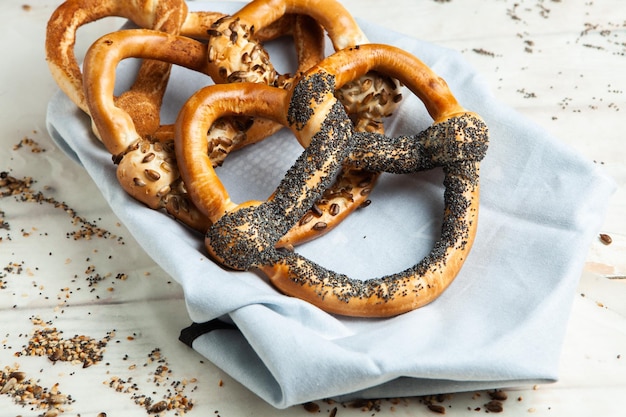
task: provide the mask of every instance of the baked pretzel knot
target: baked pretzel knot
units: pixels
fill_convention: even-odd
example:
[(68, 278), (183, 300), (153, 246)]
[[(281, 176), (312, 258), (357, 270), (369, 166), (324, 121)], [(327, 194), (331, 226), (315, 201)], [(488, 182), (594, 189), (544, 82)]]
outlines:
[[(397, 48), (372, 44), (340, 50), (307, 72), (290, 91), (251, 84), (206, 87), (195, 94), (182, 109), (176, 124), (176, 150), (182, 175), (195, 204), (211, 218), (213, 224), (206, 233), (205, 242), (209, 255), (226, 267), (238, 270), (258, 269), (267, 275), (272, 283), (284, 293), (307, 301), (330, 313), (353, 316), (385, 317), (407, 312), (433, 301), (454, 279), (469, 254), (477, 228), (479, 200), (479, 165), (486, 152), (488, 140), (487, 128), (480, 117), (464, 109), (451, 93), (446, 83), (417, 58)], [(441, 235), (429, 255), (406, 270), (383, 277), (361, 280), (331, 271), (292, 251), (281, 248), (281, 239), (332, 183), (346, 161), (375, 172), (407, 173), (441, 167), (445, 174), (444, 217)], [(270, 118), (290, 128), (306, 148), (267, 201), (232, 202), (207, 158), (200, 152), (205, 146), (203, 133), (212, 122), (223, 115), (245, 115)], [(334, 96), (336, 89), (372, 70), (386, 74), (401, 81), (421, 99), (434, 121), (433, 125), (420, 134), (391, 138), (375, 132), (356, 132), (345, 110)]]

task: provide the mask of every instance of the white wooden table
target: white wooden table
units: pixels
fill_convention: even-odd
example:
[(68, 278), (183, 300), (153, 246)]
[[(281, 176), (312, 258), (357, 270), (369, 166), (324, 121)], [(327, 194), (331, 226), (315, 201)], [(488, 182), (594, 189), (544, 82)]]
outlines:
[[(179, 330), (189, 324), (181, 289), (143, 251), (109, 209), (89, 177), (54, 146), (45, 129), (46, 104), (56, 89), (44, 60), (45, 24), (59, 1), (26, 2), (6, 0), (0, 4), (0, 40), (4, 58), (0, 71), (0, 172), (20, 180), (32, 176), (33, 184), (23, 183), (20, 195), (0, 198), (0, 368), (5, 369), (0, 390), (0, 416), (37, 416), (46, 412), (41, 398), (58, 401), (67, 416), (144, 416), (148, 397), (154, 405), (165, 398), (179, 400), (177, 410), (165, 411), (161, 415), (219, 416), (310, 416), (302, 405), (277, 412), (177, 340)], [(456, 49), (485, 76), (497, 97), (602, 166), (616, 180), (619, 188), (610, 202), (602, 231), (612, 238), (610, 246), (594, 240), (587, 258), (563, 348), (560, 380), (555, 384), (508, 390), (502, 415), (565, 416), (619, 416), (626, 410), (626, 141), (623, 125), (626, 111), (626, 10), (621, 0), (570, 1), (544, 0), (396, 0), (386, 3), (370, 0), (343, 0), (344, 4), (354, 15), (408, 35)], [(396, 416), (432, 415), (423, 398), (378, 401), (360, 406), (319, 401), (319, 415), (357, 416), (364, 415)], [(447, 415), (485, 414), (489, 395), (486, 391), (452, 394), (433, 401), (444, 407)], [(120, 19), (107, 19), (82, 30), (77, 52), (80, 56), (95, 36), (120, 27)], [(82, 335), (85, 357), (66, 357), (54, 346), (80, 344)], [(28, 392), (40, 397), (28, 403)], [(31, 384), (24, 395), (17, 390)], [(36, 340), (48, 350), (35, 346)], [(183, 398), (194, 404), (186, 407)]]

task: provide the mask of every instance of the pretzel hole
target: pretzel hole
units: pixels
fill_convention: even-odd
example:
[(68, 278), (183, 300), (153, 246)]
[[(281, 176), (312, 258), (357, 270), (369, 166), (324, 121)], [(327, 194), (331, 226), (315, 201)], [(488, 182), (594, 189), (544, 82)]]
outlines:
[(296, 49), (293, 40), (292, 36), (284, 36), (262, 44), (265, 49), (268, 53), (273, 64), (276, 70), (279, 74), (293, 74), (297, 71), (298, 65), (297, 56), (295, 52)]
[(287, 171), (302, 152), (302, 148), (288, 129), (283, 129), (273, 135), (257, 143), (249, 145), (228, 155), (221, 166), (215, 168), (217, 174), (229, 193), (233, 201), (238, 202), (253, 200), (266, 201), (275, 190)]
[(366, 208), (353, 213), (322, 239), (313, 240), (295, 248), (296, 252), (334, 272), (346, 274), (352, 278), (364, 280), (392, 274), (410, 267), (429, 254), (440, 237), (443, 221), (444, 203), (443, 170), (439, 168), (412, 174), (382, 174), (370, 196), (372, 204)]
[[(115, 16), (108, 16), (81, 26), (76, 30), (75, 37), (75, 42), (73, 51), (78, 63), (82, 62), (85, 55), (90, 46), (102, 35), (116, 31), (122, 28), (136, 27), (134, 25), (127, 23), (127, 20), (123, 18)], [(86, 29), (87, 25), (90, 28)]]

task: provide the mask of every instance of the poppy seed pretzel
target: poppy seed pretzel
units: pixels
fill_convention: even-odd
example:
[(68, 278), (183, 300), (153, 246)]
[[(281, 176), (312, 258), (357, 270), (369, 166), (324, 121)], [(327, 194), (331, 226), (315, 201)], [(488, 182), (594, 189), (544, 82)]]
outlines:
[[(214, 223), (206, 232), (205, 245), (211, 257), (224, 266), (238, 270), (260, 269), (276, 287), (284, 293), (307, 301), (330, 313), (352, 316), (387, 317), (411, 311), (436, 299), (454, 279), (468, 256), (477, 229), (479, 200), (479, 165), (487, 150), (488, 129), (479, 116), (466, 110), (458, 103), (445, 82), (416, 57), (394, 47), (382, 45), (364, 45), (336, 52), (306, 73), (289, 96), (250, 85), (241, 86), (239, 91), (201, 90), (182, 108), (177, 125), (176, 149), (181, 165), (181, 172), (197, 207), (209, 211)], [(395, 274), (365, 280), (355, 279), (329, 270), (292, 251), (277, 248), (279, 241), (332, 182), (347, 157), (367, 169), (396, 173), (414, 172), (441, 166), (445, 174), (444, 217), (441, 233), (430, 254), (410, 268)], [(247, 113), (274, 119), (288, 125), (307, 147), (268, 200), (248, 202), (238, 205), (232, 202), (205, 160), (193, 159), (193, 151), (187, 147), (198, 146), (195, 138), (201, 133), (202, 119), (214, 119), (220, 114)], [(388, 138), (381, 134), (355, 131), (343, 107), (334, 98), (335, 89), (371, 70), (377, 70), (400, 80), (422, 101), (434, 121), (432, 126), (417, 135)], [(246, 106), (236, 106), (236, 97), (245, 97)], [(286, 110), (286, 116), (276, 109)]]
[[(130, 29), (113, 32), (100, 38), (89, 49), (85, 57), (84, 66), (85, 93), (93, 123), (107, 149), (113, 156), (114, 162), (118, 164), (117, 177), (123, 188), (136, 199), (154, 209), (165, 208), (167, 212), (194, 229), (204, 232), (210, 223), (193, 205), (188, 199), (184, 185), (180, 179), (172, 146), (173, 136), (173, 126), (161, 126), (150, 134), (142, 135), (137, 131), (134, 117), (124, 108), (120, 108), (113, 95), (116, 80), (115, 71), (120, 61), (129, 57), (157, 60), (163, 63), (174, 64), (205, 74), (213, 78), (217, 77), (217, 68), (208, 62), (206, 45), (191, 38), (145, 29)], [(230, 151), (260, 140), (277, 131), (281, 126), (268, 120), (258, 119), (254, 121), (248, 120), (223, 119), (208, 133), (209, 145), (207, 149), (214, 157), (217, 166)], [(267, 32), (259, 31), (259, 39), (270, 40), (274, 37), (290, 34), (296, 39), (296, 50), (301, 71), (308, 68), (321, 59), (323, 48), (322, 34), (317, 25), (308, 18), (288, 18), (274, 25)]]

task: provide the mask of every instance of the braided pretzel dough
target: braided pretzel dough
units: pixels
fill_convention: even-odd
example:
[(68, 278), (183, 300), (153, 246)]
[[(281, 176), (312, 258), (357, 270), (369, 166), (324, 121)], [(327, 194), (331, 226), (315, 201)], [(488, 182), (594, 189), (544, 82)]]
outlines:
[[(181, 110), (177, 124), (176, 150), (181, 164), (181, 172), (195, 203), (211, 217), (214, 223), (206, 233), (205, 244), (211, 256), (226, 267), (243, 270), (257, 268), (264, 272), (275, 286), (285, 293), (305, 300), (331, 313), (354, 316), (393, 316), (422, 306), (436, 299), (456, 276), (470, 251), (477, 228), (479, 189), (479, 165), (487, 148), (487, 129), (480, 117), (467, 111), (457, 102), (444, 81), (414, 56), (393, 47), (380, 45), (365, 45), (337, 52), (309, 71), (299, 82), (291, 95), (261, 86), (235, 86), (200, 89)], [(392, 275), (363, 281), (330, 271), (293, 252), (279, 249), (279, 240), (331, 183), (347, 157), (368, 169), (400, 173), (417, 171), (440, 166), (445, 170), (444, 219), (441, 236), (428, 256), (409, 269)], [(194, 158), (203, 126), (202, 120), (217, 118), (222, 114), (250, 114), (272, 118), (290, 127), (306, 147), (268, 202), (251, 201), (238, 205), (232, 202), (205, 158)], [(371, 70), (377, 70), (400, 80), (421, 99), (435, 123), (425, 131), (415, 136), (388, 138), (381, 134), (355, 132), (343, 108), (334, 97), (335, 89)]]

